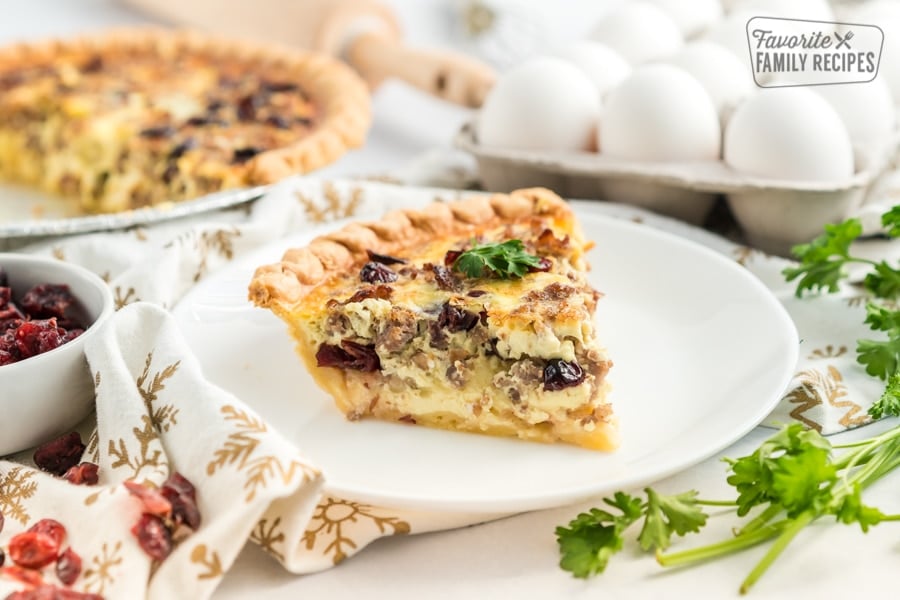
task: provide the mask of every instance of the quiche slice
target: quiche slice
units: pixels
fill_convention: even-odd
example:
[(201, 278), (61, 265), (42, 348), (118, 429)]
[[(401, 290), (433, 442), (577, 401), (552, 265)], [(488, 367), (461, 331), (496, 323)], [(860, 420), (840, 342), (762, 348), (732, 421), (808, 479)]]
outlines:
[(506, 195), (479, 196), (457, 202), (433, 204), (424, 209), (391, 212), (378, 222), (355, 223), (313, 240), (307, 247), (288, 249), (280, 263), (258, 267), (249, 287), (249, 298), (258, 306), (270, 309), (288, 324), (298, 351), (316, 382), (327, 392), (351, 421), (364, 417), (544, 442), (565, 442), (592, 449), (611, 450), (617, 446), (617, 426), (607, 397), (610, 360), (596, 339), (593, 316), (600, 294), (587, 282), (585, 253), (593, 244), (585, 239), (570, 207), (551, 191), (529, 188)]
[(362, 144), (370, 120), (368, 92), (362, 80), (348, 67), (328, 57), (279, 47), (248, 43), (191, 32), (149, 28), (137, 28), (67, 40), (22, 44), (0, 49), (0, 177), (72, 198), (82, 212), (114, 212), (187, 199), (226, 189), (267, 184), (294, 173), (307, 172), (337, 159), (345, 150)]

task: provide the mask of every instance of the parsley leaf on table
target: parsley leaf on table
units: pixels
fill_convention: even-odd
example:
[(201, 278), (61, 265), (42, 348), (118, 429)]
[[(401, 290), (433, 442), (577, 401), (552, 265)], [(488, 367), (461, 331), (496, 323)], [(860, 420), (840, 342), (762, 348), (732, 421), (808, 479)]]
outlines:
[(900, 272), (884, 261), (874, 264), (874, 270), (866, 275), (863, 282), (863, 287), (877, 298), (893, 299), (900, 295)]
[(874, 403), (869, 409), (868, 414), (874, 419), (880, 419), (886, 416), (900, 416), (900, 373), (894, 372), (891, 376), (886, 387), (879, 400)]
[(900, 205), (895, 205), (881, 216), (881, 221), (887, 235), (891, 237), (900, 237)]
[(871, 329), (888, 333), (888, 339), (883, 341), (871, 340), (858, 340), (857, 351), (858, 356), (857, 360), (865, 367), (867, 373), (886, 380), (900, 369), (900, 312), (869, 302), (866, 306), (866, 317), (864, 322), (869, 325)]
[(755, 506), (767, 503), (778, 503), (791, 513), (799, 513), (810, 505), (821, 482), (834, 480), (834, 469), (827, 466), (832, 445), (815, 430), (807, 430), (798, 422), (784, 428), (764, 442), (751, 455), (735, 459), (725, 459), (731, 466), (733, 474), (726, 479), (739, 493), (737, 501), (739, 516), (744, 516)]
[(885, 516), (879, 509), (867, 506), (862, 503), (861, 492), (861, 488), (859, 484), (854, 484), (852, 492), (845, 497), (839, 507), (836, 515), (838, 520), (845, 524), (858, 523), (864, 533), (872, 526), (881, 522)]
[(676, 495), (663, 495), (647, 487), (647, 502), (623, 492), (617, 492), (612, 499), (604, 498), (606, 504), (620, 510), (622, 514), (615, 515), (605, 510), (595, 508), (586, 513), (581, 513), (565, 527), (557, 527), (556, 533), (561, 555), (560, 566), (577, 577), (583, 578), (603, 572), (612, 556), (623, 548), (624, 531), (643, 516), (645, 520), (637, 540), (645, 551), (654, 548), (661, 550), (669, 547), (672, 534), (684, 535), (689, 532), (697, 532), (706, 523), (707, 515), (698, 507), (697, 491), (690, 491)]
[(595, 508), (586, 513), (582, 513), (569, 523), (568, 528), (557, 527), (556, 534), (562, 557), (559, 565), (564, 569), (571, 572), (576, 577), (584, 578), (604, 571), (611, 556), (621, 550), (623, 545), (623, 532), (642, 515), (642, 505), (641, 500), (623, 492), (617, 492), (612, 499), (604, 498), (605, 503), (621, 511), (622, 515), (614, 515), (607, 511)]
[(453, 263), (453, 268), (472, 278), (488, 276), (492, 274), (501, 278), (522, 277), (527, 273), (530, 267), (537, 267), (541, 265), (541, 258), (525, 252), (522, 240), (513, 239), (500, 243), (489, 243), (477, 245), (461, 254)]
[(638, 539), (642, 549), (646, 551), (653, 548), (664, 550), (670, 546), (672, 533), (682, 536), (689, 532), (697, 532), (706, 524), (707, 516), (696, 504), (698, 492), (694, 490), (675, 495), (662, 495), (650, 488), (645, 488), (648, 498), (646, 509), (646, 518)]
[(809, 243), (795, 246), (792, 251), (801, 263), (795, 267), (787, 267), (783, 272), (788, 282), (801, 277), (796, 290), (796, 294), (799, 298), (805, 290), (813, 291), (826, 289), (830, 292), (838, 291), (838, 283), (844, 276), (843, 266), (849, 262), (853, 262), (849, 253), (850, 246), (862, 233), (862, 225), (858, 219), (850, 219), (838, 224), (829, 224), (825, 226), (825, 233)]

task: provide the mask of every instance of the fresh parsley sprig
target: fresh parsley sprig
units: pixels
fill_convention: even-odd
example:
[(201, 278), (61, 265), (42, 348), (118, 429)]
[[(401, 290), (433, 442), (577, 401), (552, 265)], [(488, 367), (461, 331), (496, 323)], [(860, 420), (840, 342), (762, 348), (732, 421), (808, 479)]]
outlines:
[[(799, 261), (798, 265), (784, 269), (783, 273), (788, 281), (799, 279), (795, 293), (799, 298), (807, 291), (825, 291), (832, 293), (838, 291), (840, 281), (847, 277), (845, 266), (852, 263), (865, 264), (871, 269), (862, 282), (862, 288), (874, 298), (867, 303), (865, 322), (872, 330), (885, 333), (887, 338), (879, 340), (864, 339), (858, 340), (857, 359), (869, 374), (887, 380), (896, 373), (900, 372), (900, 311), (896, 307), (896, 301), (900, 295), (900, 265), (893, 265), (885, 261), (874, 261), (851, 254), (851, 245), (863, 233), (859, 219), (850, 218), (839, 224), (826, 225), (824, 233), (808, 244), (795, 245), (792, 251)], [(895, 238), (900, 237), (900, 204), (883, 214), (881, 220), (886, 235)], [(900, 405), (885, 403), (888, 412), (879, 412), (878, 418), (887, 415), (900, 415)]]
[(522, 240), (514, 239), (498, 243), (488, 243), (476, 245), (470, 249), (460, 254), (453, 263), (453, 268), (469, 277), (475, 278), (489, 276), (495, 276), (501, 278), (523, 277), (531, 267), (541, 267), (541, 258), (526, 252)]
[[(613, 555), (624, 547), (626, 530), (643, 517), (643, 525), (637, 539), (642, 550), (655, 552), (658, 563), (666, 567), (685, 566), (729, 555), (774, 539), (769, 549), (741, 584), (740, 591), (746, 593), (775, 561), (803, 528), (822, 517), (831, 516), (841, 523), (859, 525), (863, 532), (880, 522), (900, 520), (900, 514), (888, 515), (862, 502), (861, 491), (900, 465), (900, 426), (866, 441), (839, 447), (847, 451), (835, 459), (831, 443), (818, 433), (797, 423), (784, 427), (764, 442), (752, 454), (736, 459), (726, 459), (731, 473), (727, 480), (739, 495), (735, 501), (699, 500), (696, 490), (674, 495), (663, 495), (650, 488), (645, 488), (646, 502), (621, 491), (603, 501), (619, 510), (619, 515), (599, 508), (580, 514), (566, 527), (557, 527), (556, 534), (561, 554), (560, 566), (578, 578), (602, 573)], [(739, 518), (755, 513), (742, 527), (734, 529), (734, 536), (721, 542), (667, 554), (673, 536), (699, 532), (709, 518), (700, 507), (705, 505), (731, 507)]]
[[(846, 266), (854, 263), (867, 265), (872, 268), (863, 281), (863, 288), (877, 298), (892, 299), (900, 297), (900, 271), (885, 261), (876, 261), (852, 255), (850, 246), (862, 235), (862, 225), (858, 219), (850, 218), (841, 223), (825, 225), (823, 234), (809, 243), (793, 246), (792, 252), (799, 262), (798, 266), (785, 268), (783, 272), (787, 281), (799, 280), (795, 293), (800, 298), (805, 291), (825, 291), (833, 293), (839, 290), (839, 282), (847, 277)], [(882, 216), (882, 223), (887, 234), (893, 237), (900, 237), (900, 205)]]
[(895, 372), (888, 381), (886, 388), (879, 399), (870, 408), (868, 412), (873, 419), (880, 419), (886, 416), (895, 416), (900, 415), (900, 373)]
[(556, 534), (562, 557), (559, 565), (577, 577), (583, 578), (603, 572), (611, 556), (622, 549), (624, 542), (623, 532), (643, 517), (643, 524), (637, 539), (643, 551), (664, 550), (670, 546), (673, 533), (682, 536), (690, 532), (698, 532), (705, 524), (708, 517), (700, 507), (705, 504), (716, 505), (721, 503), (698, 500), (696, 490), (676, 495), (663, 495), (650, 488), (645, 488), (646, 500), (623, 492), (616, 492), (612, 498), (604, 498), (604, 502), (612, 508), (618, 509), (621, 514), (614, 514), (602, 509), (595, 508), (586, 513), (581, 513), (565, 527), (557, 527)]
[[(836, 447), (818, 433), (797, 423), (783, 427), (749, 455), (736, 459), (725, 459), (731, 469), (727, 481), (738, 493), (735, 501), (698, 500), (696, 490), (668, 497), (646, 488), (646, 502), (619, 491), (604, 502), (622, 512), (618, 516), (597, 508), (580, 515), (566, 527), (555, 530), (562, 557), (560, 566), (580, 578), (603, 572), (611, 556), (623, 548), (625, 531), (643, 517), (644, 523), (637, 540), (644, 551), (655, 550), (657, 561), (664, 567), (684, 566), (729, 555), (774, 539), (768, 550), (739, 586), (745, 594), (778, 558), (800, 531), (821, 517), (830, 516), (842, 524), (858, 524), (863, 532), (884, 521), (900, 521), (900, 514), (887, 515), (863, 503), (861, 491), (900, 466), (900, 426), (872, 438)], [(850, 218), (842, 223), (826, 226), (824, 235), (792, 249), (800, 264), (782, 271), (789, 282), (799, 278), (796, 290), (798, 298), (808, 291), (836, 292), (847, 275), (845, 268), (850, 263), (864, 263), (871, 268), (861, 285), (873, 298), (891, 302), (900, 296), (900, 268), (885, 261), (878, 262), (851, 255), (851, 245), (863, 233), (860, 221)], [(892, 304), (869, 301), (865, 321), (873, 331), (885, 332), (887, 340), (858, 340), (857, 359), (870, 374), (888, 381), (882, 396), (868, 409), (872, 419), (900, 415), (900, 311)], [(708, 517), (698, 508), (702, 505), (732, 506), (737, 517), (750, 519), (734, 530), (734, 536), (721, 542), (667, 554), (673, 533), (681, 535), (701, 530)], [(887, 236), (900, 238), (900, 204), (881, 216)], [(845, 450), (839, 458), (834, 457), (834, 448)]]

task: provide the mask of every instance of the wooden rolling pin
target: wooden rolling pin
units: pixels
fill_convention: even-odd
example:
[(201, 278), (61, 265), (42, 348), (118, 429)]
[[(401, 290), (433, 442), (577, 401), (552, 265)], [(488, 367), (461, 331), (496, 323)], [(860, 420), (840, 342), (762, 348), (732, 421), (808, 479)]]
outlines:
[(355, 68), (373, 88), (386, 78), (395, 77), (447, 101), (471, 107), (480, 107), (495, 78), (494, 70), (479, 61), (450, 52), (415, 49), (403, 44), (400, 27), (394, 14), (386, 7), (373, 0), (122, 0), (127, 4), (173, 24), (196, 27), (213, 32), (294, 45), (340, 57)]

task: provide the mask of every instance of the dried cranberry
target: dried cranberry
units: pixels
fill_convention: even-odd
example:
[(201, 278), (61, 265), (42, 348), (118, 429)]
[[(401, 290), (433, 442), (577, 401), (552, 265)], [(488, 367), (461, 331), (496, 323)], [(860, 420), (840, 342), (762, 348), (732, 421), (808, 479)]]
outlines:
[(143, 129), (139, 135), (143, 137), (154, 139), (158, 139), (171, 137), (176, 133), (173, 127), (167, 125), (163, 126), (153, 127)]
[(328, 344), (322, 344), (316, 353), (317, 367), (332, 367), (370, 372), (381, 370), (380, 360), (373, 345), (364, 345), (344, 339), (339, 346)]
[(172, 509), (171, 503), (163, 495), (160, 491), (145, 485), (140, 484), (128, 479), (123, 484), (130, 493), (135, 496), (142, 502), (145, 513), (161, 516), (170, 516)]
[(443, 306), (437, 320), (438, 327), (445, 329), (451, 332), (468, 331), (475, 327), (479, 321), (479, 317), (475, 314), (453, 305), (447, 301)]
[(69, 547), (59, 556), (56, 566), (56, 572), (57, 576), (62, 583), (66, 585), (72, 585), (79, 576), (82, 569), (82, 558)]
[(389, 283), (398, 280), (398, 275), (392, 270), (383, 264), (373, 261), (365, 264), (360, 271), (360, 280), (366, 283)]
[(585, 377), (585, 373), (578, 363), (573, 361), (566, 361), (559, 359), (551, 359), (544, 368), (543, 375), (544, 391), (558, 391), (568, 387), (576, 386), (583, 382)]
[(340, 304), (344, 305), (356, 302), (360, 302), (366, 299), (373, 298), (385, 300), (390, 299), (393, 293), (393, 289), (389, 286), (383, 285), (376, 285), (378, 286), (364, 288), (356, 292), (349, 298)]
[(63, 319), (67, 310), (76, 303), (68, 285), (62, 284), (40, 284), (34, 286), (21, 298), (20, 306), (33, 318), (46, 319), (52, 317)]
[(529, 266), (528, 271), (531, 272), (545, 272), (549, 271), (552, 267), (552, 263), (549, 259), (544, 257), (539, 257), (539, 264), (534, 266)]
[(274, 127), (278, 129), (290, 129), (290, 122), (282, 116), (278, 115), (270, 115), (265, 120), (265, 124)]
[(58, 547), (61, 547), (65, 540), (67, 535), (66, 528), (59, 522), (53, 519), (46, 518), (38, 521), (27, 530), (29, 532), (44, 534), (49, 536), (54, 540)]
[(238, 148), (233, 151), (233, 155), (232, 162), (237, 164), (245, 162), (263, 151), (262, 149), (254, 147), (241, 147), (243, 148)]
[(63, 333), (62, 339), (63, 343), (69, 342), (74, 339), (80, 335), (84, 333), (84, 329), (78, 328), (74, 328), (70, 329), (66, 329), (64, 335)]
[(155, 560), (162, 561), (172, 552), (172, 540), (171, 533), (161, 518), (155, 514), (144, 513), (130, 531), (137, 539), (138, 543), (145, 553)]
[(277, 93), (295, 91), (298, 89), (296, 84), (289, 82), (263, 82), (260, 87), (268, 92)]
[(197, 116), (189, 118), (186, 122), (186, 125), (190, 126), (199, 127), (213, 125), (224, 126), (228, 125), (227, 121), (210, 116)]
[(22, 360), (52, 350), (78, 336), (84, 331), (80, 324), (66, 317), (65, 313), (76, 301), (65, 284), (41, 284), (35, 286), (25, 294), (21, 303), (25, 313), (12, 302), (12, 290), (8, 287), (0, 286), (0, 366)]
[(167, 156), (167, 160), (173, 161), (178, 159), (190, 150), (196, 148), (197, 144), (196, 140), (192, 138), (189, 138), (174, 146)]
[(98, 472), (99, 468), (96, 464), (88, 462), (83, 462), (69, 468), (62, 477), (75, 485), (96, 485), (99, 480)]
[(5, 600), (104, 600), (102, 595), (84, 592), (78, 592), (74, 590), (63, 588), (48, 584), (40, 583), (38, 586), (33, 588), (14, 592), (6, 597)]
[(34, 463), (40, 469), (58, 476), (64, 475), (70, 468), (78, 463), (85, 449), (84, 445), (78, 432), (70, 432), (38, 447), (33, 456)]
[(239, 99), (236, 106), (239, 119), (246, 121), (255, 120), (257, 111), (264, 102), (262, 96), (255, 94), (249, 94)]
[(198, 529), (201, 523), (201, 515), (195, 499), (193, 496), (186, 493), (181, 493), (174, 487), (162, 486), (161, 493), (169, 502), (171, 506), (171, 515), (172, 519), (176, 525), (183, 524), (193, 530)]
[(180, 171), (176, 163), (168, 163), (160, 176), (162, 181), (167, 185), (172, 183), (178, 175)]
[(406, 259), (399, 258), (384, 254), (380, 254), (367, 249), (366, 252), (370, 261), (386, 265), (401, 264), (408, 264)]
[(180, 494), (186, 495), (193, 499), (196, 499), (196, 491), (194, 485), (186, 478), (177, 471), (173, 471), (163, 485), (163, 489), (169, 488), (174, 490)]
[(446, 267), (452, 268), (456, 261), (461, 256), (463, 252), (459, 250), (450, 250), (445, 254), (444, 263)]
[(439, 325), (438, 321), (436, 320), (429, 324), (429, 331), (431, 335), (429, 345), (434, 348), (440, 350), (448, 350), (449, 344), (446, 333)]
[(33, 320), (24, 322), (15, 330), (15, 337), (16, 347), (21, 357), (26, 358), (44, 353), (54, 349), (63, 344), (65, 331), (58, 328), (55, 317), (45, 320)]
[(13, 354), (6, 350), (0, 347), (0, 366), (17, 362), (18, 358)]
[(0, 550), (0, 567), (2, 567), (4, 565), (6, 556), (5, 552), (1, 549)]
[(483, 290), (479, 290), (475, 289), (475, 290), (468, 291), (467, 296), (475, 298), (483, 296), (488, 293), (487, 292)]
[(455, 291), (457, 288), (457, 282), (448, 267), (429, 263), (425, 265), (427, 269), (432, 271), (435, 277), (435, 281), (439, 288), (440, 289), (446, 291)]
[(60, 547), (56, 540), (50, 534), (27, 531), (14, 536), (9, 540), (8, 551), (10, 559), (17, 565), (32, 569), (40, 569), (56, 560)]
[(32, 587), (44, 584), (41, 572), (26, 568), (15, 565), (0, 567), (0, 575), (13, 579), (26, 585)]

